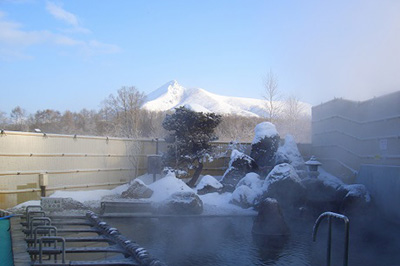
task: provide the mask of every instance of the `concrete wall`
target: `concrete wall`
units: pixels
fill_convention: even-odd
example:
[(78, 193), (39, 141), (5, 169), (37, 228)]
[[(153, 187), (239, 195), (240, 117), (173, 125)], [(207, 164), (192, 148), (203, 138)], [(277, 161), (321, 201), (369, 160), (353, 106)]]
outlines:
[(362, 164), (385, 165), (400, 165), (400, 91), (394, 93), (362, 102), (357, 102), (340, 99), (336, 99), (312, 108), (312, 151), (323, 164), (325, 169), (340, 177), (346, 181), (353, 181)]

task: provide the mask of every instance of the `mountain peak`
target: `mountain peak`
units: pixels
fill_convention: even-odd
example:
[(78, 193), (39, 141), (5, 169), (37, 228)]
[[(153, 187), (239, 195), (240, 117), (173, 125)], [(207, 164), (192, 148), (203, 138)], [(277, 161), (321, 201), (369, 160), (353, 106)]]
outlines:
[[(158, 89), (147, 95), (147, 102), (142, 106), (146, 109), (154, 111), (164, 111), (171, 110), (177, 107), (186, 106), (196, 111), (207, 112), (213, 112), (219, 114), (231, 114), (249, 117), (266, 117), (268, 113), (265, 105), (265, 101), (260, 99), (244, 98), (224, 96), (211, 93), (204, 89), (194, 88), (188, 89), (182, 86), (175, 80), (171, 80)], [(303, 103), (306, 105), (306, 113), (311, 113), (311, 105)], [(277, 104), (281, 105), (282, 103), (278, 102)]]

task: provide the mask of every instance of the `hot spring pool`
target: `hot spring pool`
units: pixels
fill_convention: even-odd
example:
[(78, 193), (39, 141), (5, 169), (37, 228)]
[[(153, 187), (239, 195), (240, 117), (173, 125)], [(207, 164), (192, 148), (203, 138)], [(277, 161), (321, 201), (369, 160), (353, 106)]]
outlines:
[[(112, 218), (104, 219), (112, 226), (118, 228), (121, 233), (135, 241), (148, 250), (151, 255), (163, 261), (170, 266), (190, 266), (265, 265), (294, 265), (298, 266), (307, 265), (326, 265), (326, 223), (321, 224), (316, 242), (312, 242), (311, 235), (314, 220), (293, 220), (289, 222), (291, 233), (290, 237), (273, 239), (259, 238), (252, 235), (251, 230), (254, 217), (202, 217), (148, 218)], [(383, 236), (369, 232), (364, 234), (359, 234), (360, 230), (353, 230), (350, 222), (350, 234), (349, 265), (375, 266), (380, 265), (400, 265), (400, 257), (398, 250), (400, 246), (399, 234), (391, 238), (387, 233)], [(334, 223), (332, 245), (332, 265), (342, 265), (343, 257), (343, 228), (341, 223)]]

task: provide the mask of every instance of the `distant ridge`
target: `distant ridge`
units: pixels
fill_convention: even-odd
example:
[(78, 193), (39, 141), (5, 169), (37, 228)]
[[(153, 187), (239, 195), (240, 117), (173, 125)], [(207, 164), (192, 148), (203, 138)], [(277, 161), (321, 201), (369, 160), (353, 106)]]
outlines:
[[(165, 111), (172, 110), (177, 107), (184, 106), (195, 111), (202, 112), (212, 112), (225, 115), (230, 114), (248, 117), (267, 117), (268, 113), (265, 100), (250, 98), (223, 96), (212, 93), (200, 88), (186, 88), (180, 85), (176, 80), (172, 80), (149, 94), (143, 107), (148, 110), (155, 111)], [(311, 105), (303, 102), (300, 103), (304, 106), (304, 113), (311, 114)], [(284, 102), (277, 101), (276, 104), (284, 107)]]

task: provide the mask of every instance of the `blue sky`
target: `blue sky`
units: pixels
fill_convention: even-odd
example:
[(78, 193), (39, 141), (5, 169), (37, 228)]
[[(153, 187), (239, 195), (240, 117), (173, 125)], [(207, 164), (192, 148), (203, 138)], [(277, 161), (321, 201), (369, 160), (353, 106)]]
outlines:
[(78, 111), (83, 108), (98, 109), (102, 100), (123, 86), (135, 86), (141, 91), (147, 94), (173, 79), (186, 87), (200, 87), (217, 94), (243, 97), (262, 98), (263, 94), (262, 78), (271, 69), (278, 77), (280, 91), (285, 95), (294, 95), (304, 101), (314, 105), (339, 97), (355, 100), (364, 100), (400, 89), (400, 1), (393, 0), (371, 1), (367, 0), (353, 1), (236, 1), (232, 0), (206, 1), (112, 1), (76, 0), (66, 1), (0, 0), (0, 111), (8, 113), (16, 106), (20, 106), (30, 112), (48, 108), (63, 111), (67, 110)]

